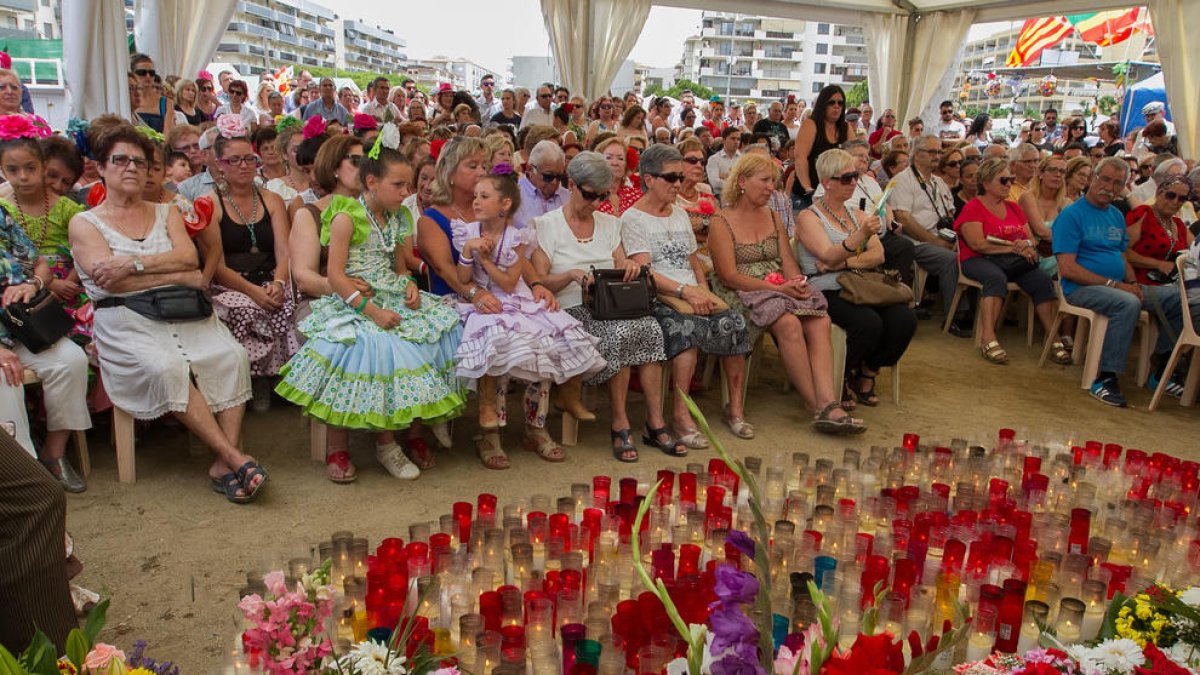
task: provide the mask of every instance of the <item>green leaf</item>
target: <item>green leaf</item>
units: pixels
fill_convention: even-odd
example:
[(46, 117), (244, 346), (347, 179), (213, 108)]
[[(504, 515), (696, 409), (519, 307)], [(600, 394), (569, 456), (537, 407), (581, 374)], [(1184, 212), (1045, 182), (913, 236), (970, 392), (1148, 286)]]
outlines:
[(66, 642), (66, 656), (77, 669), (82, 672), (83, 668), (83, 664), (87, 654), (91, 648), (91, 643), (80, 629), (74, 628), (69, 632)]
[(27, 672), (42, 675), (57, 675), (56, 657), (57, 653), (56, 647), (44, 633), (35, 628), (35, 633), (28, 646), (19, 659), (21, 664)]
[(16, 658), (2, 645), (0, 645), (0, 675), (25, 675), (26, 671), (20, 664)]
[(1125, 595), (1118, 591), (1114, 595), (1105, 613), (1097, 638), (1099, 642), (1117, 637), (1115, 622), (1121, 609), (1125, 604), (1128, 599)]
[(106, 623), (106, 613), (110, 603), (110, 599), (106, 598), (93, 607), (86, 618), (83, 632), (90, 645), (94, 645), (98, 635)]

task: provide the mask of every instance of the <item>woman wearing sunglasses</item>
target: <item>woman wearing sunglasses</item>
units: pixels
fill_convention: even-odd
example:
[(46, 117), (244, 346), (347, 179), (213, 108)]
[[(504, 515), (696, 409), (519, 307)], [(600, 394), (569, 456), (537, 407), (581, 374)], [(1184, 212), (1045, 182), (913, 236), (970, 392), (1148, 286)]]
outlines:
[(1070, 118), (1065, 126), (1065, 132), (1054, 143), (1055, 149), (1060, 151), (1064, 148), (1073, 143), (1078, 143), (1087, 145), (1084, 140), (1087, 134), (1087, 127), (1086, 122), (1082, 116), (1075, 116)]
[(960, 168), (963, 158), (961, 150), (953, 149), (944, 153), (941, 157), (934, 172), (935, 175), (941, 178), (952, 191), (960, 184)]
[[(1009, 357), (996, 338), (996, 327), (1007, 292), (1007, 283), (1015, 282), (1032, 298), (1039, 321), (1048, 334), (1057, 311), (1057, 301), (1051, 278), (1038, 267), (1038, 255), (1033, 233), (1025, 213), (1008, 196), (1014, 180), (1006, 160), (999, 158), (984, 160), (979, 169), (979, 196), (967, 203), (955, 223), (959, 238), (959, 259), (962, 274), (981, 283), (979, 310), (981, 317), (977, 339), (983, 358), (993, 364), (1007, 364)], [(1057, 364), (1070, 363), (1070, 355), (1060, 341), (1052, 345), (1051, 359)]]
[(796, 231), (798, 255), (802, 271), (809, 276), (810, 285), (822, 291), (828, 303), (828, 313), (833, 322), (846, 331), (846, 389), (843, 393), (842, 408), (853, 409), (857, 403), (874, 407), (881, 402), (874, 389), (875, 377), (881, 368), (895, 365), (905, 352), (916, 328), (915, 314), (907, 304), (871, 306), (853, 304), (840, 296), (839, 274), (849, 270), (869, 270), (881, 267), (886, 257), (878, 235), (882, 228), (879, 216), (845, 206), (857, 185), (860, 176), (855, 158), (844, 150), (828, 150), (818, 159), (816, 170), (826, 193), (799, 216)]
[[(622, 240), (630, 257), (639, 265), (649, 265), (660, 297), (670, 296), (681, 302), (672, 305), (663, 300), (654, 305), (654, 314), (664, 334), (666, 356), (671, 365), (671, 380), (681, 389), (691, 383), (700, 352), (718, 357), (727, 376), (731, 402), (725, 416), (741, 420), (744, 416), (741, 397), (746, 366), (746, 356), (750, 350), (745, 318), (714, 295), (709, 288), (707, 272), (698, 255), (698, 246), (687, 213), (675, 203), (685, 172), (681, 153), (672, 146), (658, 143), (642, 153), (639, 170), (646, 194), (622, 216)], [(647, 425), (642, 441), (672, 456), (684, 456), (688, 449), (705, 449), (710, 445), (695, 427), (683, 397), (676, 393), (672, 414), (673, 435), (666, 425)]]
[(682, 154), (684, 180), (680, 184), (675, 203), (687, 213), (698, 245), (697, 254), (707, 273), (712, 271), (712, 263), (707, 244), (710, 221), (717, 208), (718, 203), (709, 185), (705, 182), (706, 178), (705, 164), (706, 156), (702, 143), (694, 138), (688, 138), (675, 144), (676, 149)]
[(817, 181), (816, 160), (826, 150), (840, 147), (850, 137), (850, 124), (845, 120), (846, 100), (844, 91), (836, 85), (828, 85), (821, 90), (814, 105), (812, 117), (803, 121), (796, 140), (794, 164), (795, 168), (788, 190), (792, 197), (795, 209), (799, 210), (811, 205)]
[(1129, 240), (1126, 256), (1133, 268), (1139, 284), (1148, 285), (1160, 285), (1173, 282), (1175, 271), (1175, 258), (1189, 247), (1194, 238), (1183, 219), (1179, 217), (1180, 210), (1191, 194), (1192, 186), (1187, 177), (1182, 175), (1171, 175), (1157, 182), (1155, 198), (1149, 203), (1136, 207), (1125, 216)]
[(289, 222), (286, 207), (280, 197), (273, 192), (259, 188), (255, 181), (259, 161), (241, 118), (228, 115), (218, 120), (220, 132), (214, 144), (214, 151), (224, 180), (216, 190), (213, 222), (218, 223), (221, 236), (223, 259), (216, 267), (212, 290), (213, 302), (219, 316), (249, 354), (251, 375), (254, 380), (254, 410), (264, 413), (270, 406), (271, 379), (299, 348), (299, 340), (293, 326), (294, 298), (289, 280), (288, 246)]

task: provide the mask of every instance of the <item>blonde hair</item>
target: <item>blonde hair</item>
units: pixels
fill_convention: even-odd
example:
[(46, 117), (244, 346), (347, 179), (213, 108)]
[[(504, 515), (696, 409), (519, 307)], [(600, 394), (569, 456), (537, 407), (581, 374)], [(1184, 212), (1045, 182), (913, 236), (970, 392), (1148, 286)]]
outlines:
[(992, 157), (980, 163), (977, 177), (978, 191), (981, 195), (984, 191), (982, 186), (993, 180), (1009, 167), (1009, 163), (1007, 159), (998, 157)]
[(487, 148), (488, 162), (490, 163), (493, 156), (503, 148), (507, 148), (510, 153), (515, 153), (515, 146), (509, 138), (504, 132), (500, 132), (484, 136), (483, 140)]
[(819, 180), (823, 181), (835, 175), (844, 168), (848, 166), (855, 166), (856, 164), (854, 157), (844, 150), (835, 148), (823, 151), (816, 161), (816, 168)]
[(432, 194), (431, 201), (435, 204), (443, 205), (452, 203), (453, 193), (452, 176), (460, 164), (468, 158), (475, 155), (484, 155), (486, 160), (488, 148), (484, 140), (474, 137), (463, 137), (455, 138), (449, 141), (442, 147), (436, 164), (435, 179), (431, 189)]
[(704, 152), (703, 144), (698, 139), (691, 137), (679, 141), (675, 145), (676, 149), (682, 154), (695, 151)]
[(735, 207), (742, 195), (743, 191), (739, 184), (740, 180), (759, 173), (770, 173), (773, 182), (778, 180), (780, 172), (778, 166), (768, 155), (760, 153), (745, 153), (737, 160), (731, 169), (724, 183), (725, 187), (721, 194), (722, 202), (726, 207)]
[(1090, 159), (1084, 156), (1080, 156), (1067, 160), (1066, 173), (1064, 179), (1064, 189), (1067, 181), (1084, 168), (1094, 169)]
[[(1043, 198), (1041, 180), (1041, 174), (1048, 167), (1051, 162), (1060, 161), (1065, 164), (1069, 161), (1060, 155), (1050, 155), (1042, 160), (1039, 164), (1038, 171), (1031, 180), (1029, 190), (1037, 200)], [(1067, 201), (1066, 194), (1066, 175), (1064, 172), (1064, 178), (1062, 183), (1054, 196), (1054, 200), (1060, 209), (1066, 206)], [(1077, 159), (1082, 159), (1090, 165), (1090, 161), (1085, 157), (1081, 157)]]
[(628, 145), (620, 138), (616, 136), (612, 136), (595, 144), (593, 151), (602, 155), (609, 146), (616, 145), (622, 147), (623, 157), (626, 165), (625, 170), (627, 176), (633, 169), (628, 164), (628, 156), (627, 152)]

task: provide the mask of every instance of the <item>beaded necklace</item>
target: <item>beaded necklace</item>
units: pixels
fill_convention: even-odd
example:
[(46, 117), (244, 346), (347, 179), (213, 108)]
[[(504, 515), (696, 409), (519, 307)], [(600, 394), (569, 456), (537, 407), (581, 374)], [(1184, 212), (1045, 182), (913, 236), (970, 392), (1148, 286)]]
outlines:
[(240, 224), (247, 228), (251, 242), (250, 253), (259, 253), (255, 226), (258, 220), (258, 193), (257, 189), (252, 189), (252, 209), (251, 218), (247, 219), (228, 191), (224, 188), (223, 192), (226, 200), (241, 221)]
[[(43, 190), (45, 212), (43, 216), (42, 228), (36, 241), (36, 245), (39, 252), (43, 249), (50, 227), (50, 201), (49, 190)], [(12, 202), (17, 210), (19, 216), (18, 221), (27, 235), (31, 235), (30, 223), (37, 217), (26, 214), (22, 208), (20, 203), (14, 192)]]

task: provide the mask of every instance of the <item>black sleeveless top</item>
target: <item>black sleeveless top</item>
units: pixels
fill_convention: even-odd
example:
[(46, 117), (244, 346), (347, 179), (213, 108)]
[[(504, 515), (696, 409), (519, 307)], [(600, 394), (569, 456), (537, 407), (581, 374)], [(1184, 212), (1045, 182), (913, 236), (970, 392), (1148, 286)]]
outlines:
[(232, 218), (231, 210), (218, 190), (218, 197), (221, 203), (222, 215), (219, 223), (226, 266), (242, 275), (248, 281), (255, 284), (267, 283), (273, 278), (276, 264), (271, 216), (260, 193), (257, 197), (261, 216), (252, 226), (239, 223)]
[[(807, 159), (809, 178), (814, 191), (819, 181), (816, 166), (817, 158), (824, 152), (830, 149), (839, 148), (846, 142), (850, 125), (844, 122), (838, 127), (838, 142), (829, 142), (823, 125), (818, 125), (818, 130), (811, 149)], [(803, 189), (797, 174), (797, 178), (793, 183), (793, 191), (797, 192)]]

